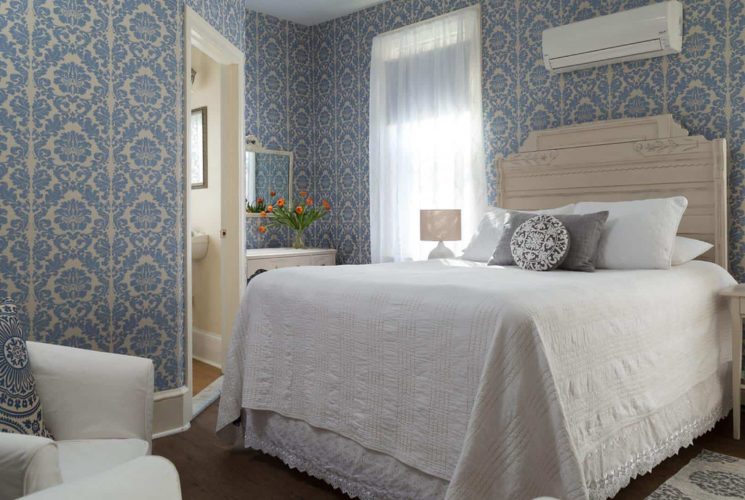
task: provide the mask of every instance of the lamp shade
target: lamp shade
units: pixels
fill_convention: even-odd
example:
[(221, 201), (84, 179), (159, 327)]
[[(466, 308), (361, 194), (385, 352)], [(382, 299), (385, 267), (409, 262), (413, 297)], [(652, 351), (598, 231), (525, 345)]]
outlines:
[(420, 241), (459, 241), (461, 238), (461, 209), (441, 209), (439, 210), (420, 210)]

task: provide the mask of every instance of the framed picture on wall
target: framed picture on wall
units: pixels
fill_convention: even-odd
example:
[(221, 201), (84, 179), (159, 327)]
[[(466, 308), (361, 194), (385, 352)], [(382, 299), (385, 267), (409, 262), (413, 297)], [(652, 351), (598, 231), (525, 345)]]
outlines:
[(207, 181), (208, 177), (207, 172), (208, 163), (207, 158), (208, 149), (207, 144), (207, 107), (201, 107), (192, 110), (191, 115), (190, 131), (191, 181), (191, 188), (196, 189), (207, 188)]

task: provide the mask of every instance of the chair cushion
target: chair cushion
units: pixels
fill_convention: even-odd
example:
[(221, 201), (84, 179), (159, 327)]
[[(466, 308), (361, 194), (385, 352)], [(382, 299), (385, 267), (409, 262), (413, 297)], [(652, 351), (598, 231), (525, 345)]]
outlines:
[(99, 474), (83, 480), (64, 484), (44, 490), (23, 498), (25, 500), (133, 500), (181, 500), (181, 496), (179, 476), (173, 464), (162, 457), (153, 456), (141, 457)]
[(44, 424), (41, 403), (37, 393), (35, 380), (30, 366), (31, 362), (23, 332), (17, 316), (17, 308), (11, 299), (4, 299), (0, 305), (0, 432), (6, 432), (39, 436), (49, 438), (53, 437)]
[(54, 441), (50, 439), (37, 436), (14, 433), (0, 433), (0, 499), (6, 499), (15, 498), (60, 484), (62, 479), (59, 467), (58, 450)]
[(147, 455), (149, 447), (146, 441), (138, 439), (89, 439), (87, 440), (63, 440), (57, 442), (62, 480), (66, 483), (97, 474), (139, 457)]

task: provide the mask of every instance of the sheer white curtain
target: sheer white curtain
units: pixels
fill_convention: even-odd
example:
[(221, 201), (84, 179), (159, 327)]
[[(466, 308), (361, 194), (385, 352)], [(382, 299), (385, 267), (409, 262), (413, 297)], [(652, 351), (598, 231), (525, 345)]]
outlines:
[[(486, 180), (482, 144), (481, 69), (480, 15), (478, 7), (471, 7), (374, 37), (372, 51), (370, 103), (370, 192), (372, 262), (379, 262), (426, 258), (435, 243), (419, 241), (419, 209), (462, 209), (462, 237), (466, 242), (475, 229), (486, 202)], [(457, 254), (463, 245), (458, 241), (447, 244)]]

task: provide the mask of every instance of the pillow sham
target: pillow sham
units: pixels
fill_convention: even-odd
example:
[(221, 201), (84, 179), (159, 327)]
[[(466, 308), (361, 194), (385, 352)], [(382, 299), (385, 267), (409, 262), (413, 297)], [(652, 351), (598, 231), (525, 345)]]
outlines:
[(550, 271), (559, 267), (569, 254), (571, 243), (570, 237), (566, 227), (558, 218), (550, 215), (538, 215), (529, 219), (521, 224), (512, 236), (510, 246), (512, 255), (516, 264), (523, 269), (537, 271)]
[(710, 250), (713, 246), (712, 244), (704, 241), (678, 236), (676, 236), (671, 261), (672, 266), (682, 265), (696, 258)]
[[(460, 258), (466, 260), (482, 262), (488, 262), (492, 255), (503, 234), (505, 221), (507, 213), (512, 211), (499, 207), (491, 207), (487, 209), (480, 222), (476, 232), (471, 239)], [(532, 214), (547, 214), (551, 215), (564, 214), (571, 214), (574, 209), (574, 204), (571, 204), (556, 208), (536, 211)]]
[(0, 353), (0, 432), (33, 435), (48, 438), (53, 438), (45, 426), (42, 414), (41, 403), (36, 390), (35, 381), (29, 362), (29, 355), (23, 333), (18, 319), (16, 305), (9, 299), (4, 299), (0, 305), (0, 345), (3, 349)]
[(503, 231), (505, 218), (507, 211), (501, 208), (495, 207), (490, 207), (483, 216), (476, 231), (465, 249), (461, 258), (465, 260), (484, 262), (488, 261), (492, 254), (496, 245), (499, 241)]
[(682, 195), (673, 198), (640, 200), (619, 202), (580, 202), (575, 205), (575, 214), (585, 214), (608, 210), (609, 215), (599, 243), (595, 265), (597, 268), (616, 269), (669, 269), (672, 261), (673, 245), (679, 225), (688, 202)]
[[(595, 270), (594, 262), (604, 225), (608, 216), (607, 210), (591, 214), (553, 215), (557, 219), (563, 223), (567, 230), (571, 241), (571, 245), (568, 254), (559, 267), (566, 270), (591, 272)], [(510, 212), (507, 216), (504, 233), (493, 253), (488, 265), (515, 265), (510, 246), (512, 236), (516, 228), (536, 214), (516, 212)]]

